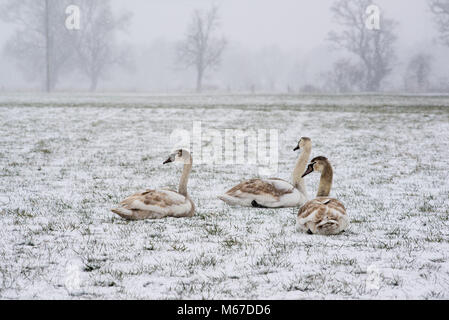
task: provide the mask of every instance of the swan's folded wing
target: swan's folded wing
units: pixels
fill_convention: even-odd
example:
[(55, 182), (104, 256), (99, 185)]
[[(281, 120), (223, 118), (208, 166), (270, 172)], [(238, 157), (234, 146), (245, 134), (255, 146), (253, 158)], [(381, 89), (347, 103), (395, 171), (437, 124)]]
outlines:
[(321, 221), (326, 214), (328, 219), (337, 219), (339, 214), (346, 215), (346, 210), (343, 204), (338, 200), (330, 198), (322, 197), (310, 201), (305, 204), (299, 211), (298, 216), (301, 219), (305, 219), (315, 213), (314, 218), (315, 222)]
[[(179, 207), (190, 206), (190, 202), (182, 195), (174, 191), (168, 190), (148, 190), (145, 192), (136, 194), (124, 200), (119, 204), (124, 208), (130, 210), (140, 210), (156, 212), (161, 213), (168, 213), (174, 210)], [(188, 208), (178, 208), (181, 209), (179, 210)]]
[(236, 197), (245, 197), (248, 195), (262, 196), (260, 195), (270, 196), (277, 200), (282, 196), (289, 193), (292, 193), (294, 188), (292, 185), (285, 181), (278, 179), (269, 179), (265, 180), (259, 179), (252, 179), (243, 182), (226, 192), (229, 196)]
[(310, 232), (314, 234), (329, 235), (335, 235), (345, 230), (349, 225), (349, 220), (344, 205), (339, 200), (323, 197), (322, 198), (318, 198), (308, 202), (300, 209), (297, 219), (297, 230)]
[(267, 183), (272, 185), (277, 192), (279, 196), (292, 193), (295, 189), (293, 185), (288, 182), (285, 181), (280, 179), (270, 179), (266, 180), (263, 180)]

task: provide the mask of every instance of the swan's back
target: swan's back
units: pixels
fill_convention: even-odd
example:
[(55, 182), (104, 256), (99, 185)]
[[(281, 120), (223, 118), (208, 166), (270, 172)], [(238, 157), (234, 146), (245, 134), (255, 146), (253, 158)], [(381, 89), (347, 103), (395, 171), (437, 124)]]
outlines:
[(306, 203), (299, 211), (297, 219), (297, 226), (298, 231), (303, 231), (315, 234), (328, 235), (333, 235), (338, 234), (346, 230), (349, 225), (349, 219), (346, 212), (346, 209), (342, 202), (336, 199), (325, 197), (320, 197)]
[(175, 191), (164, 189), (159, 190), (148, 190), (142, 193), (138, 193), (131, 196), (121, 202), (119, 207), (111, 210), (111, 211), (128, 220), (154, 219), (158, 219), (166, 217), (191, 217), (194, 213), (194, 205), (188, 196), (185, 196)]
[(297, 189), (293, 187), (290, 183), (281, 179), (275, 178), (269, 179), (253, 179), (244, 181), (229, 190), (223, 195), (218, 198), (230, 205), (246, 206), (249, 207), (254, 206), (254, 203), (261, 207), (273, 208), (288, 207), (294, 207), (304, 203), (305, 201)]

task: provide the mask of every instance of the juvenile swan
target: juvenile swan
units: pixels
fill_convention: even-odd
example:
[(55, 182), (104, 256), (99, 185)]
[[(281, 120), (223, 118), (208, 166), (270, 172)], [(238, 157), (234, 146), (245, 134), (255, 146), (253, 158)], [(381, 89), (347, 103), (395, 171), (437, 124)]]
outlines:
[(315, 171), (321, 172), (321, 177), (318, 191), (317, 198), (308, 202), (299, 210), (296, 226), (297, 230), (307, 232), (310, 234), (329, 235), (335, 235), (344, 231), (349, 225), (349, 220), (344, 205), (338, 200), (329, 198), (330, 191), (332, 186), (333, 176), (333, 169), (328, 159), (324, 157), (317, 157), (312, 160), (303, 176), (304, 177)]
[(310, 138), (302, 137), (294, 151), (302, 149), (301, 154), (297, 162), (293, 175), (292, 184), (286, 181), (277, 178), (267, 179), (254, 179), (245, 181), (234, 187), (218, 198), (230, 205), (235, 206), (263, 208), (273, 208), (296, 207), (303, 205), (308, 199), (304, 181), (301, 175), (304, 171), (311, 153), (312, 144)]
[(185, 150), (178, 150), (172, 154), (163, 164), (174, 162), (180, 162), (184, 164), (182, 176), (179, 185), (178, 192), (166, 189), (151, 190), (133, 195), (121, 202), (120, 207), (110, 210), (125, 219), (132, 220), (155, 219), (159, 219), (167, 217), (192, 217), (195, 211), (195, 207), (187, 192), (187, 186), (188, 180), (192, 167), (192, 158), (189, 152)]

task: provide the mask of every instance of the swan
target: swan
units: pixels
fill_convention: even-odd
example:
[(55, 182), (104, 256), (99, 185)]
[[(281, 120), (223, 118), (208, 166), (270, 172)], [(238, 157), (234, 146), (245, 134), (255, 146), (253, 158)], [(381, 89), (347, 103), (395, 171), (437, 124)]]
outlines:
[(328, 159), (324, 157), (316, 157), (311, 162), (302, 177), (304, 177), (315, 171), (321, 172), (321, 177), (318, 191), (317, 198), (308, 202), (300, 208), (297, 218), (296, 229), (310, 234), (329, 235), (336, 235), (346, 230), (349, 225), (349, 219), (344, 205), (338, 199), (329, 198), (333, 180), (333, 169)]
[(132, 195), (120, 203), (120, 206), (111, 210), (113, 212), (125, 219), (130, 220), (157, 219), (168, 217), (193, 217), (195, 210), (195, 206), (187, 192), (187, 186), (188, 180), (192, 167), (192, 156), (187, 150), (181, 149), (171, 154), (167, 160), (163, 164), (175, 162), (180, 162), (184, 164), (182, 175), (180, 180), (178, 192), (168, 189), (150, 190)]
[(308, 160), (310, 156), (312, 147), (312, 143), (310, 138), (304, 137), (299, 140), (297, 147), (293, 151), (302, 150), (301, 154), (297, 162), (293, 175), (293, 184), (278, 178), (264, 179), (253, 179), (242, 182), (225, 193), (225, 194), (217, 197), (229, 205), (233, 206), (237, 206), (261, 208), (276, 208), (297, 207), (303, 205), (308, 199), (308, 197), (304, 181), (301, 175), (306, 168)]

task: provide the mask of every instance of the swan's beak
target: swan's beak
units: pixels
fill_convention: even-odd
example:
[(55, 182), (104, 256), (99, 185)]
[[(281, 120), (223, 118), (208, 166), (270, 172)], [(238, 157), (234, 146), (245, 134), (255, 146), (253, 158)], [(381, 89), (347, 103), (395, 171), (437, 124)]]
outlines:
[(297, 151), (301, 149), (300, 148), (298, 145), (297, 147), (293, 149), (293, 151)]
[(314, 171), (313, 164), (309, 164), (309, 165), (306, 171), (302, 176), (302, 178), (303, 178), (308, 175)]
[(167, 164), (173, 162), (171, 159), (172, 158), (168, 158), (167, 160), (163, 162), (163, 164)]

